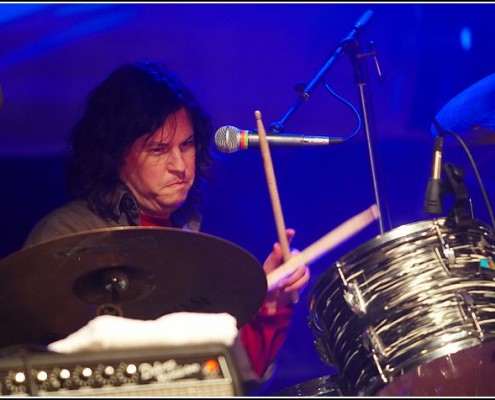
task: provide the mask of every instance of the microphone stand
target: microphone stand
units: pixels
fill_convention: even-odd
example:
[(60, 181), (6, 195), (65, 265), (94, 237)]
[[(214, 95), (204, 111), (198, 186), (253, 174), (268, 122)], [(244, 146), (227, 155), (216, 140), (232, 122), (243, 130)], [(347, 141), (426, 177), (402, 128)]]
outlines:
[(379, 213), (379, 220), (380, 232), (384, 234), (385, 228), (383, 220), (383, 215), (388, 214), (388, 209), (382, 204), (375, 165), (374, 154), (372, 139), (373, 134), (369, 116), (370, 114), (370, 102), (366, 91), (367, 85), (367, 72), (362, 61), (371, 56), (374, 58), (376, 68), (380, 79), (382, 78), (380, 68), (374, 50), (374, 44), (372, 51), (367, 53), (361, 52), (358, 37), (364, 27), (369, 21), (373, 15), (372, 11), (368, 9), (361, 17), (355, 25), (349, 35), (340, 42), (336, 50), (314, 77), (303, 89), (299, 91), (299, 96), (286, 113), (279, 121), (273, 122), (270, 126), (270, 131), (276, 133), (284, 132), (284, 125), (287, 120), (299, 107), (303, 102), (309, 99), (311, 92), (329, 69), (341, 55), (345, 52), (349, 55), (355, 71), (354, 75), (359, 92), (364, 123), (364, 127), (366, 131), (374, 190), (375, 198)]
[(345, 49), (343, 45), (347, 40), (351, 40), (358, 36), (358, 35), (371, 18), (373, 14), (372, 10), (367, 10), (361, 17), (355, 25), (353, 29), (350, 33), (340, 44), (330, 58), (318, 72), (306, 87), (299, 91), (299, 96), (293, 104), (289, 108), (285, 115), (278, 121), (272, 123), (269, 128), (271, 132), (279, 133), (284, 132), (285, 128), (284, 126), (287, 120), (299, 107), (303, 102), (309, 99), (311, 92), (328, 70), (343, 53)]
[(381, 71), (377, 61), (375, 47), (373, 43), (370, 44), (371, 50), (368, 52), (362, 52), (358, 39), (354, 38), (347, 38), (342, 41), (342, 45), (349, 57), (354, 70), (354, 77), (359, 93), (362, 114), (368, 147), (375, 198), (376, 203), (379, 210), (379, 219), (380, 233), (384, 233), (386, 229), (390, 229), (390, 222), (386, 228), (384, 224), (383, 216), (386, 215), (389, 222), (389, 217), (388, 208), (385, 203), (385, 198), (381, 199), (381, 194), (383, 191), (382, 184), (379, 184), (376, 168), (374, 152), (375, 154), (373, 139), (375, 137), (374, 128), (371, 119), (372, 111), (371, 102), (371, 98), (369, 94), (369, 83), (367, 65), (363, 61), (373, 56), (379, 79), (382, 79)]

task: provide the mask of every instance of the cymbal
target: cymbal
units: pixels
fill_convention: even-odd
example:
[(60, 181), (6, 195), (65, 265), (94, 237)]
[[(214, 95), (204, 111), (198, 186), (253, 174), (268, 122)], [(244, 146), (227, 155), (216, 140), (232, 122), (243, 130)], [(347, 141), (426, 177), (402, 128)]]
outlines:
[[(442, 128), (460, 135), (469, 134), (470, 140), (473, 144), (491, 144), (495, 143), (495, 73), (480, 80), (460, 93), (446, 104), (437, 115), (436, 118)], [(433, 133), (438, 133), (435, 127), (432, 126)]]
[(0, 347), (27, 344), (45, 345), (65, 337), (81, 328), (98, 315), (111, 314), (135, 319), (152, 320), (169, 313), (182, 311), (212, 313), (227, 312), (237, 318), (239, 328), (248, 322), (259, 309), (267, 292), (266, 277), (260, 264), (251, 254), (234, 244), (211, 235), (172, 228), (140, 227), (117, 227), (90, 231), (69, 235), (23, 249), (0, 260)]

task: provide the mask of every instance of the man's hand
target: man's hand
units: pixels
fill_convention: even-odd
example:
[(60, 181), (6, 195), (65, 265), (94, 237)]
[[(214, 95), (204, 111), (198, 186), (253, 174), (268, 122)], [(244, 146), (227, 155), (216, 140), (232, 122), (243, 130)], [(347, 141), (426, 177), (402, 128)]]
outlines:
[[(286, 307), (293, 303), (294, 291), (299, 297), (299, 295), (307, 285), (309, 281), (310, 275), (309, 267), (306, 265), (300, 265), (292, 274), (280, 281), (278, 285), (270, 291), (269, 291), (265, 300), (266, 311), (270, 314), (275, 312), (277, 308)], [(282, 246), (278, 242), (274, 244), (272, 253), (267, 258), (263, 266), (264, 271), (267, 275), (284, 263)], [(291, 229), (287, 229), (286, 232), (289, 243), (290, 243), (295, 234), (295, 230)], [(299, 251), (295, 249), (291, 251), (291, 256), (296, 256)]]

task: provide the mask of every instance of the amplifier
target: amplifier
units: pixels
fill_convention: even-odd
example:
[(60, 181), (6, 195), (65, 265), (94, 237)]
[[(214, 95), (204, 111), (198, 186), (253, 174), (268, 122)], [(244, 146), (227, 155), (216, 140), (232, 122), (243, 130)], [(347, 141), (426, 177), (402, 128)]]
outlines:
[(114, 397), (149, 396), (172, 397), (199, 396), (211, 397), (230, 396), (240, 396), (244, 394), (242, 384), (229, 348), (221, 344), (207, 344), (199, 346), (135, 349), (63, 354), (47, 352), (21, 351), (0, 359), (0, 395), (5, 396), (85, 396), (109, 396)]

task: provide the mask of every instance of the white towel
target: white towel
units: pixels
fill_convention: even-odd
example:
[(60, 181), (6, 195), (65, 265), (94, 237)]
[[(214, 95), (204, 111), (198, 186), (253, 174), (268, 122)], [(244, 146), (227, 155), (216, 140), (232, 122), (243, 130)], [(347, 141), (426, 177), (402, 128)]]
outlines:
[(178, 312), (165, 315), (155, 320), (140, 320), (108, 315), (99, 316), (90, 321), (83, 327), (65, 338), (47, 345), (50, 351), (62, 353), (118, 349), (126, 349), (150, 347), (177, 346), (211, 343), (220, 343), (231, 347), (238, 333), (236, 318), (227, 313), (204, 313)]

